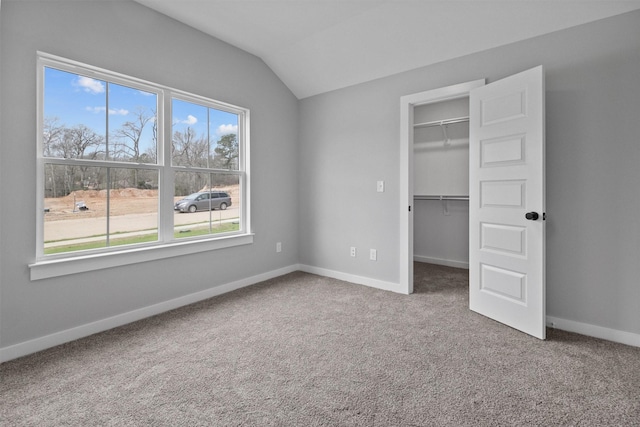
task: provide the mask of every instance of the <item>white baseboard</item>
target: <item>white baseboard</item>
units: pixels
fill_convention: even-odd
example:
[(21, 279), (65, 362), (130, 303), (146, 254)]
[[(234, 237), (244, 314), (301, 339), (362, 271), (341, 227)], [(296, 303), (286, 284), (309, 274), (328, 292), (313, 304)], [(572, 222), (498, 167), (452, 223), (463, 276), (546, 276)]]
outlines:
[(404, 294), (405, 292), (400, 290), (400, 286), (399, 283), (388, 282), (361, 276), (350, 274), (328, 269), (306, 265), (299, 265), (299, 270), (305, 272), (319, 275), (371, 287), (383, 290), (391, 291)]
[(622, 331), (584, 323), (564, 319), (550, 316), (546, 316), (546, 325), (549, 327), (565, 331), (593, 337), (615, 342), (632, 346), (640, 347), (640, 334)]
[[(296, 271), (302, 271), (388, 291), (403, 293), (398, 283), (388, 282), (312, 266), (295, 264), (290, 266), (268, 272), (160, 303), (156, 304), (52, 334), (6, 347), (0, 349), (0, 363), (20, 357), (104, 331), (200, 301)], [(564, 319), (551, 316), (547, 316), (546, 321), (547, 326), (566, 331), (603, 339), (636, 347), (640, 347), (640, 334), (631, 333)], [(461, 268), (469, 268), (459, 265), (449, 265)], [(432, 260), (423, 262), (438, 263)]]
[(469, 263), (467, 262), (443, 259), (436, 258), (424, 256), (414, 254), (414, 261), (419, 262), (434, 264), (447, 266), (452, 267), (465, 269), (469, 269)]
[(85, 337), (149, 317), (171, 310), (248, 286), (299, 270), (299, 266), (297, 264), (268, 272), (184, 296), (160, 303), (138, 309), (69, 329), (31, 340), (6, 347), (0, 349), (0, 363)]
[[(564, 319), (547, 316), (546, 321), (547, 326), (566, 331), (571, 332), (637, 347), (640, 347), (640, 334), (636, 334)], [(299, 265), (299, 270), (310, 273), (333, 278), (376, 288), (401, 293), (405, 293), (399, 290), (399, 284), (350, 274), (308, 265)], [(468, 263), (436, 259), (438, 258), (419, 257), (413, 256), (416, 261), (450, 266), (452, 267), (468, 269)]]

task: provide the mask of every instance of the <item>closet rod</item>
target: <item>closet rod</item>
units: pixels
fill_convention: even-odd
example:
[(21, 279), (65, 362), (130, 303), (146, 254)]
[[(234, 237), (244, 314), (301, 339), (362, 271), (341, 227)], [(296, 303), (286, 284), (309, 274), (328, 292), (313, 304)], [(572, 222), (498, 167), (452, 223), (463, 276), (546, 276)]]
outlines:
[(470, 117), (466, 116), (464, 117), (452, 118), (450, 119), (420, 123), (414, 124), (414, 128), (441, 126), (457, 123), (468, 122)]
[(440, 195), (414, 195), (414, 200), (456, 200), (467, 201), (469, 200), (469, 196), (462, 196)]

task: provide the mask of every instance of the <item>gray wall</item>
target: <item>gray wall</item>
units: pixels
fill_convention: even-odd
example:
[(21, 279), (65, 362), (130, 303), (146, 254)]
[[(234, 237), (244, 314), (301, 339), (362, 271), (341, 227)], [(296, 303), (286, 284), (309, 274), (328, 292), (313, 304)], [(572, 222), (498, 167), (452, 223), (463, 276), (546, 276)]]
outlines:
[[(5, 347), (231, 282), (295, 264), (297, 260), (297, 99), (259, 58), (203, 34), (133, 2), (23, 1), (3, 1), (1, 19), (1, 134), (0, 196), (1, 205), (0, 347)], [(35, 258), (36, 120), (36, 50), (46, 52), (252, 109), (252, 197), (254, 244), (171, 259), (31, 282), (27, 265)], [(275, 241), (283, 242), (283, 253), (275, 254)], [(212, 274), (204, 276), (199, 272), (204, 265)]]
[(469, 260), (469, 201), (446, 201), (447, 216), (445, 213), (445, 208), (442, 202), (435, 200), (417, 200), (413, 202), (414, 230), (413, 236), (414, 248), (414, 260), (424, 262), (447, 265), (460, 268), (468, 268)]
[[(633, 333), (640, 333), (640, 131), (640, 11), (589, 24), (302, 100), (300, 104), (300, 263), (396, 283), (399, 279), (399, 98), (404, 95), (482, 78), (490, 82), (541, 64), (546, 67), (547, 179), (547, 315)], [(368, 248), (378, 248), (378, 262), (369, 261), (365, 254)], [(386, 193), (375, 193), (375, 180), (386, 180)], [(355, 259), (349, 257), (349, 246), (358, 246), (361, 255)]]
[[(492, 81), (543, 63), (547, 71), (547, 238), (548, 315), (640, 334), (640, 262), (640, 188), (640, 133), (640, 11), (299, 101), (259, 59), (131, 2), (16, 2), (3, 0), (1, 17), (0, 134), (0, 348), (19, 343), (296, 263), (392, 282), (399, 281), (399, 98), (403, 95), (481, 78)], [(252, 245), (35, 282), (30, 282), (27, 264), (35, 260), (36, 56), (37, 49), (252, 109), (253, 199), (255, 241)], [(204, 278), (190, 271), (204, 264), (217, 274)], [(378, 261), (368, 261), (368, 248), (378, 248)], [(376, 180), (385, 180), (385, 193), (376, 193)], [(275, 241), (283, 241), (283, 254), (275, 254)], [(349, 257), (349, 246), (358, 246), (358, 258)]]

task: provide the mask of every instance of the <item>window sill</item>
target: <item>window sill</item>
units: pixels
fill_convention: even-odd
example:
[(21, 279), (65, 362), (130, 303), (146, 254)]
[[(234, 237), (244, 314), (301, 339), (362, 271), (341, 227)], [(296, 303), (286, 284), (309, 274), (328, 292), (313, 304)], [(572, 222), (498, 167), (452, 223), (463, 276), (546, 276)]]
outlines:
[(30, 277), (32, 281), (91, 271), (157, 260), (179, 256), (249, 244), (253, 244), (253, 233), (206, 240), (199, 240), (174, 243), (166, 245), (131, 249), (108, 253), (97, 254), (61, 259), (40, 261), (29, 265), (30, 271)]

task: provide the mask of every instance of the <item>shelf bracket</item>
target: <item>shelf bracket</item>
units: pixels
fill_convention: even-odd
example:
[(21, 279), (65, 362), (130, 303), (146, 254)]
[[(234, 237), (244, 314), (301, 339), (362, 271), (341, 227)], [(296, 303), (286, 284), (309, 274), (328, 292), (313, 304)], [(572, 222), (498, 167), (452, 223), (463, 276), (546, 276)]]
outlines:
[(444, 139), (444, 144), (445, 146), (449, 146), (450, 145), (450, 141), (446, 130), (446, 125), (444, 122), (440, 122), (440, 126), (443, 133)]
[(443, 208), (443, 215), (448, 216), (450, 215), (448, 207), (448, 200), (444, 198), (442, 197), (444, 196), (440, 196), (440, 198)]

